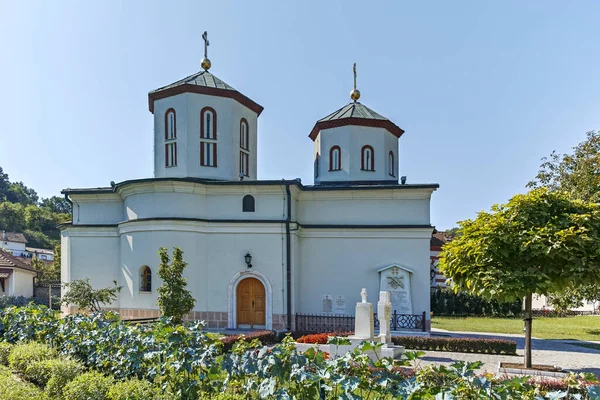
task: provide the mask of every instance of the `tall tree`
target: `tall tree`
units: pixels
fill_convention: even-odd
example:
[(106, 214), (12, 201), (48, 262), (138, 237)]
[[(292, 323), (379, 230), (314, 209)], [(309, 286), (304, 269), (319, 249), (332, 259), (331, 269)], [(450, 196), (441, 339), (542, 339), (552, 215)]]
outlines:
[(589, 201), (600, 202), (600, 132), (591, 131), (586, 133), (586, 139), (573, 148), (573, 153), (569, 153), (561, 154), (554, 152), (547, 158), (542, 159), (543, 161), (539, 171), (534, 180), (527, 185), (532, 188), (545, 186), (552, 190), (561, 190), (569, 192), (573, 197)]
[(1, 166), (0, 169), (0, 202), (6, 201), (7, 197), (7, 194), (10, 187), (10, 183), (8, 174), (4, 173), (4, 172)]
[(523, 195), (516, 195), (506, 204), (493, 206), (490, 212), (480, 212), (475, 219), (460, 222), (460, 234), (455, 239), (444, 246), (440, 255), (440, 270), (449, 278), (455, 290), (462, 290), (484, 297), (502, 300), (513, 300), (525, 298), (525, 321), (526, 331), (525, 366), (531, 367), (532, 293), (545, 294), (559, 292), (568, 287), (576, 288), (592, 283), (600, 283), (600, 205), (574, 199), (567, 193), (540, 188)]
[(67, 214), (71, 214), (71, 205), (65, 198), (57, 196), (53, 196), (51, 197), (42, 199), (41, 204), (42, 207), (48, 208), (51, 212), (56, 213)]
[(7, 194), (7, 200), (13, 203), (19, 203), (23, 205), (37, 205), (39, 197), (34, 189), (29, 188), (22, 182), (15, 182), (10, 184), (10, 187)]
[(183, 271), (187, 267), (187, 263), (183, 259), (183, 251), (176, 246), (173, 251), (172, 262), (169, 258), (168, 250), (164, 247), (159, 249), (160, 264), (158, 274), (163, 283), (158, 289), (159, 296), (158, 303), (162, 314), (167, 317), (172, 317), (174, 323), (181, 323), (185, 314), (192, 310), (196, 301), (191, 294), (186, 288), (187, 284), (186, 280), (183, 276)]

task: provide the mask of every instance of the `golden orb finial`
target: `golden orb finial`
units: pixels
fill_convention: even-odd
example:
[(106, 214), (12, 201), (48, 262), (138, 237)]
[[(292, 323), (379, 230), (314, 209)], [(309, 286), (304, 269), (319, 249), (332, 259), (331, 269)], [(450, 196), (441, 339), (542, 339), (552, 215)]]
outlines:
[(355, 62), (353, 66), (354, 82), (354, 87), (350, 94), (351, 99), (356, 102), (360, 97), (360, 91), (356, 89), (356, 79), (357, 75), (356, 70), (356, 64)]
[(207, 31), (205, 31), (202, 36), (202, 38), (204, 41), (204, 57), (201, 61), (201, 66), (206, 72), (211, 66), (211, 61), (208, 59), (207, 54), (207, 49), (210, 44), (208, 40), (208, 38)]

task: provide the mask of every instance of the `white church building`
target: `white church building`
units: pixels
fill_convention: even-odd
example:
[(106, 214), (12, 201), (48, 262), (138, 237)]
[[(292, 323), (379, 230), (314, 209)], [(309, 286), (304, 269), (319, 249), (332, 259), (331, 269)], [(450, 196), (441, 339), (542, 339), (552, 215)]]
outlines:
[(257, 174), (258, 118), (264, 108), (209, 72), (210, 64), (205, 54), (200, 72), (148, 93), (149, 109), (154, 118), (154, 177), (114, 183), (109, 187), (66, 189), (62, 192), (73, 204), (72, 222), (62, 225), (62, 280), (66, 282), (88, 278), (95, 288), (112, 286), (114, 280), (124, 287), (111, 307), (125, 318), (159, 317), (157, 288), (162, 284), (157, 274), (159, 247), (181, 247), (188, 266), (184, 272), (190, 290), (197, 302), (188, 318), (205, 320), (209, 328), (293, 330), (298, 315), (352, 315), (362, 287), (367, 289), (370, 301), (376, 302), (379, 290), (391, 290), (396, 314), (425, 315), (424, 330), (429, 330), (430, 268), (430, 241), (433, 228), (430, 219), (430, 199), (438, 184), (407, 184), (399, 179), (399, 138), (405, 133), (399, 126), (359, 102), (356, 83), (349, 103), (320, 120), (306, 133), (314, 143), (314, 185), (305, 185), (299, 180), (259, 180)]

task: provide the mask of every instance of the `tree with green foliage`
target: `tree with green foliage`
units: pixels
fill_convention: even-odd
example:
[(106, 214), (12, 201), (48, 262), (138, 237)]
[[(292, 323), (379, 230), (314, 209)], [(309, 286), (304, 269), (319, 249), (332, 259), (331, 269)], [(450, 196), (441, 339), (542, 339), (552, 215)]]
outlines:
[(455, 291), (461, 290), (487, 298), (510, 301), (525, 298), (525, 322), (526, 332), (525, 365), (531, 368), (532, 295), (536, 293), (545, 295), (600, 282), (600, 205), (572, 198), (568, 193), (539, 188), (528, 193), (514, 196), (507, 204), (493, 206), (490, 212), (480, 212), (475, 219), (459, 222), (461, 234), (444, 246), (440, 255), (439, 269), (448, 277)]
[(88, 278), (81, 280), (74, 280), (69, 283), (66, 283), (62, 286), (68, 291), (62, 297), (61, 304), (66, 305), (74, 305), (78, 307), (79, 311), (88, 311), (95, 312), (100, 311), (103, 304), (108, 304), (117, 299), (117, 295), (121, 290), (123, 286), (118, 286), (116, 281), (113, 281), (115, 287), (111, 287), (99, 289), (94, 289), (90, 283)]
[(8, 174), (6, 174), (3, 170), (1, 166), (0, 169), (0, 202), (2, 202), (6, 201), (8, 191), (10, 187), (10, 183)]
[(183, 259), (183, 252), (178, 246), (173, 249), (172, 261), (170, 260), (167, 248), (163, 247), (159, 249), (160, 264), (158, 274), (163, 283), (158, 289), (159, 296), (158, 303), (162, 314), (167, 317), (171, 317), (174, 323), (181, 323), (185, 315), (194, 308), (195, 300), (189, 290), (186, 289), (187, 285), (186, 279), (183, 276), (183, 271), (187, 267), (187, 263)]
[(600, 132), (591, 131), (586, 133), (586, 139), (573, 148), (573, 153), (561, 154), (554, 152), (547, 158), (542, 159), (543, 162), (535, 179), (529, 182), (528, 186), (533, 188), (540, 187), (547, 187), (551, 190), (560, 190), (568, 192), (575, 198), (600, 203)]
[(47, 208), (50, 212), (54, 213), (63, 214), (71, 214), (72, 210), (71, 204), (63, 197), (55, 196), (51, 196), (53, 197), (41, 199), (40, 207)]

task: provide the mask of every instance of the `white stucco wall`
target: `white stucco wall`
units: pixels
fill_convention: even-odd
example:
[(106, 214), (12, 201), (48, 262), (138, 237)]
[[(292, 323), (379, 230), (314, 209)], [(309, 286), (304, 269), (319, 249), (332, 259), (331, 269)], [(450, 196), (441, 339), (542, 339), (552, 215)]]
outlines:
[[(257, 180), (257, 114), (233, 99), (192, 93), (184, 93), (172, 97), (156, 100), (154, 106), (154, 177), (194, 177), (227, 180), (239, 180), (240, 123), (243, 117), (248, 121), (250, 138), (249, 176), (244, 179)], [(210, 107), (214, 109), (217, 115), (217, 167), (200, 166), (200, 112), (205, 107)], [(176, 167), (165, 167), (165, 130), (164, 125), (166, 111), (171, 108), (175, 109), (176, 115), (178, 161)]]
[[(314, 156), (320, 152), (319, 174), (314, 183), (336, 181), (381, 181), (385, 180), (397, 181), (398, 177), (389, 176), (387, 167), (389, 150), (393, 150), (395, 154), (395, 171), (398, 171), (398, 139), (388, 131), (382, 128), (355, 126), (343, 126), (320, 131), (314, 144)], [(374, 171), (361, 171), (361, 151), (364, 145), (370, 145), (374, 151)], [(330, 159), (330, 149), (335, 145), (340, 146), (342, 154), (341, 159), (341, 171), (329, 171)]]
[(26, 271), (20, 270), (15, 268), (12, 275), (9, 279), (12, 286), (11, 294), (15, 296), (33, 297), (33, 280), (37, 273)]
[(73, 194), (70, 197), (73, 202), (73, 224), (77, 225), (94, 224), (114, 224), (124, 219), (123, 204), (121, 197), (113, 193), (107, 194)]
[(300, 240), (300, 262), (296, 269), (297, 273), (295, 281), (297, 296), (296, 312), (314, 314), (320, 314), (322, 310), (322, 296), (326, 294), (334, 296), (342, 295), (346, 297), (346, 314), (353, 315), (355, 303), (360, 301), (361, 288), (366, 288), (369, 294), (369, 301), (375, 304), (378, 298), (380, 277), (377, 270), (394, 264), (406, 267), (414, 272), (411, 277), (411, 285), (413, 313), (420, 314), (425, 310), (429, 319), (429, 242), (432, 229), (390, 230), (321, 230), (303, 229), (299, 232)]

